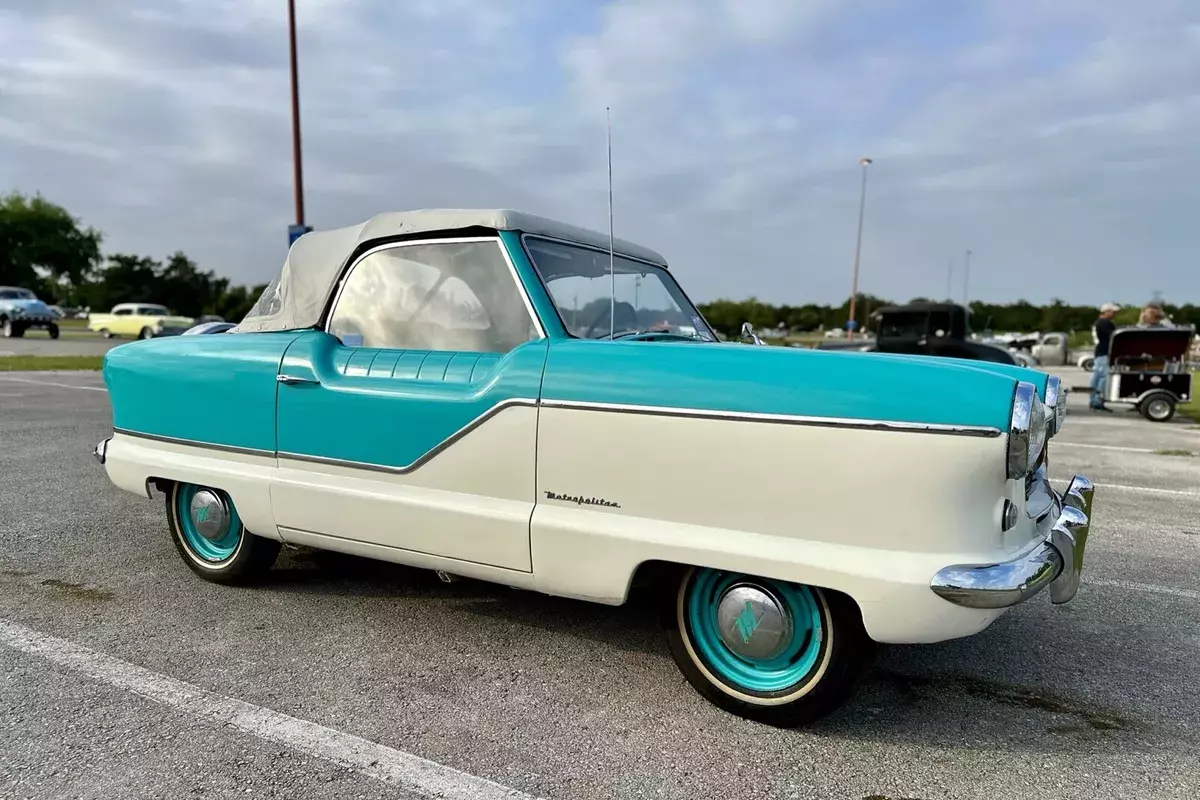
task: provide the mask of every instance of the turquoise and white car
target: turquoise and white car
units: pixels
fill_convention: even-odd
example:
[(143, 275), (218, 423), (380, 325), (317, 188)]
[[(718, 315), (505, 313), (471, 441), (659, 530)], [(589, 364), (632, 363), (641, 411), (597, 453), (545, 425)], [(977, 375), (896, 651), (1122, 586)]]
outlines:
[(114, 431), (94, 451), (115, 486), (148, 498), (163, 492), (169, 533), (185, 564), (206, 580), (232, 584), (265, 578), (283, 543), (329, 549), (596, 603), (622, 605), (634, 584), (646, 584), (661, 603), (670, 651), (693, 687), (723, 709), (774, 725), (797, 725), (819, 718), (844, 703), (871, 662), (874, 643), (928, 643), (978, 633), (1013, 606), (1046, 589), (1053, 603), (1069, 602), (1078, 588), (1091, 515), (1093, 485), (1079, 476), (1060, 494), (1046, 481), (1046, 441), (1062, 426), (1066, 400), (1056, 379), (1015, 366), (925, 357), (877, 356), (720, 342), (657, 252), (598, 233), (513, 211), (426, 210), (381, 214), (357, 226), (302, 235), (248, 316), (228, 332), (132, 342), (108, 351), (103, 373), (112, 401)]

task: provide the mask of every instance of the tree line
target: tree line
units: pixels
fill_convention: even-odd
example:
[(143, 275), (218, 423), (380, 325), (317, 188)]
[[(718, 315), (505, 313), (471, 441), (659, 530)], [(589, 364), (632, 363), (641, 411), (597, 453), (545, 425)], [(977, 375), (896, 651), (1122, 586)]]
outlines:
[[(751, 298), (743, 301), (720, 300), (698, 306), (709, 323), (726, 336), (737, 336), (743, 322), (749, 321), (758, 329), (785, 327), (794, 334), (845, 327), (849, 316), (849, 300), (838, 306), (811, 304), (798, 306), (770, 304)], [(1004, 305), (979, 301), (969, 303), (971, 329), (976, 332), (1086, 331), (1091, 329), (1098, 316), (1098, 307), (1090, 305), (1070, 305), (1058, 298), (1045, 305), (1036, 305), (1024, 300)], [(858, 295), (855, 317), (860, 330), (869, 325), (870, 315), (882, 307), (918, 302), (960, 302), (936, 298), (916, 297), (899, 302), (870, 295)], [(1160, 301), (1160, 306), (1175, 324), (1193, 324), (1200, 330), (1200, 306), (1190, 303), (1179, 305)], [(1136, 324), (1144, 303), (1135, 301), (1122, 307), (1114, 319), (1119, 326)]]
[[(28, 196), (15, 192), (0, 198), (0, 284), (32, 288), (44, 301), (66, 307), (86, 307), (104, 311), (121, 302), (156, 302), (189, 317), (213, 313), (231, 321), (240, 321), (266, 286), (232, 285), (229, 279), (204, 271), (181, 250), (160, 259), (125, 253), (102, 254), (103, 234), (91, 227), (85, 227), (64, 208), (38, 195)], [(846, 326), (849, 313), (849, 299), (837, 306), (817, 304), (775, 305), (752, 298), (741, 300), (720, 299), (698, 306), (710, 324), (728, 337), (736, 336), (747, 320), (759, 329), (783, 327), (796, 334)], [(1057, 298), (1047, 305), (1036, 305), (1024, 300), (1008, 304), (970, 303), (972, 330), (1015, 331), (1080, 331), (1090, 329), (1098, 315), (1095, 306), (1070, 305)], [(860, 328), (869, 327), (870, 314), (884, 306), (898, 304), (894, 301), (863, 293), (857, 298), (855, 318)], [(1200, 305), (1162, 303), (1163, 309), (1175, 323), (1200, 325)], [(1142, 301), (1134, 300), (1117, 315), (1117, 324), (1136, 323)], [(905, 302), (924, 301), (928, 298), (911, 298)]]
[(210, 271), (203, 271), (182, 250), (170, 254), (163, 260), (129, 253), (102, 253), (103, 236), (97, 229), (85, 227), (64, 208), (38, 195), (28, 196), (15, 192), (0, 198), (0, 285), (18, 286), (35, 291), (41, 300), (67, 308), (87, 307), (102, 312), (122, 302), (153, 302), (167, 306), (173, 313), (194, 317), (211, 313), (236, 322), (243, 317), (266, 285), (238, 286)]

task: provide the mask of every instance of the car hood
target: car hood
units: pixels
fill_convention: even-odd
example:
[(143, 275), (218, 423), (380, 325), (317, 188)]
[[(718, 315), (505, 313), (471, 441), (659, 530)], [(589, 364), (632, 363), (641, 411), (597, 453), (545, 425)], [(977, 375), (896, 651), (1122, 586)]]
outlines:
[(189, 317), (177, 316), (163, 316), (159, 317), (154, 317), (165, 327), (191, 327), (194, 323), (194, 319)]
[(1017, 379), (1006, 370), (977, 368), (964, 360), (736, 344), (567, 341), (554, 343), (549, 350), (543, 397), (550, 401), (596, 403), (638, 407), (669, 407), (718, 412), (838, 418), (842, 420), (885, 421), (957, 426), (983, 426), (1007, 431)]
[(1011, 377), (1017, 380), (1033, 384), (1037, 389), (1040, 397), (1044, 402), (1049, 374), (1036, 369), (993, 362), (938, 356), (925, 355), (872, 353), (871, 355), (876, 358), (923, 361), (936, 363), (943, 366), (978, 370), (982, 370)]
[(50, 308), (43, 301), (36, 299), (7, 299), (5, 300), (0, 300), (0, 304), (12, 308), (21, 310), (24, 314), (35, 314), (52, 315)]

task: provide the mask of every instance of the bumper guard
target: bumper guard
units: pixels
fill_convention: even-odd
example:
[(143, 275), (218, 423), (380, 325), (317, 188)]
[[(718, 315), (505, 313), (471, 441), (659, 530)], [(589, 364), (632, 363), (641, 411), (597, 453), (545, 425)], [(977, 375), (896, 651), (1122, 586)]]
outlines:
[(1043, 541), (1026, 555), (1013, 561), (987, 565), (953, 565), (938, 571), (931, 583), (932, 590), (941, 597), (960, 606), (979, 609), (1007, 608), (1029, 599), (1048, 586), (1052, 603), (1063, 604), (1073, 599), (1079, 587), (1085, 549), (1090, 528), (1094, 486), (1086, 477), (1075, 475), (1064, 494), (1060, 495), (1051, 489), (1043, 474), (1038, 474), (1036, 484), (1051, 495), (1052, 503), (1042, 516), (1048, 518), (1057, 513), (1049, 532)]
[(107, 437), (96, 444), (93, 450), (93, 456), (101, 465), (105, 464), (106, 460), (108, 444), (112, 437)]

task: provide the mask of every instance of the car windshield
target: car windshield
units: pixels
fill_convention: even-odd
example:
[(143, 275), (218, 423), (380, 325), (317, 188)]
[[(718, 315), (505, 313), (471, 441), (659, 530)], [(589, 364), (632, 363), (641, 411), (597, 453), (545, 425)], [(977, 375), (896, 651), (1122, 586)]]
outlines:
[(31, 291), (25, 289), (15, 288), (5, 288), (0, 290), (0, 299), (27, 299), (31, 300), (36, 299), (35, 294)]
[(547, 287), (560, 318), (572, 336), (587, 339), (616, 338), (650, 332), (666, 332), (708, 341), (716, 341), (716, 336), (666, 268), (617, 255), (612, 261), (612, 276), (608, 252), (577, 245), (526, 236), (525, 243), (533, 264)]

